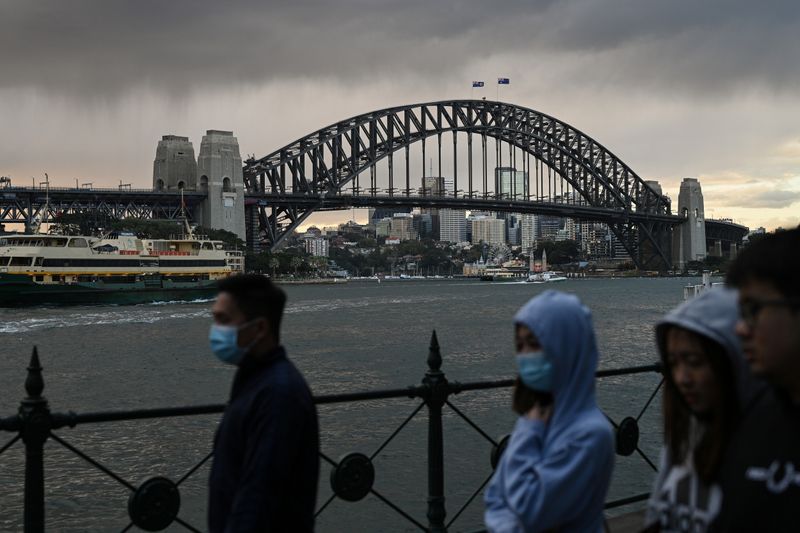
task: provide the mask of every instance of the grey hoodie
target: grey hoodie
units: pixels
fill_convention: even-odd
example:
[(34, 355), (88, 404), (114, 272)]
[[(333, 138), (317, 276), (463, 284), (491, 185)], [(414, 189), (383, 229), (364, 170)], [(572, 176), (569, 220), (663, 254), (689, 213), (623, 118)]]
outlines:
[[(707, 338), (722, 346), (730, 361), (736, 383), (736, 391), (741, 410), (744, 412), (763, 386), (750, 374), (743, 356), (740, 341), (735, 332), (736, 324), (739, 318), (737, 303), (737, 291), (722, 287), (709, 290), (692, 299), (685, 302), (666, 315), (656, 326), (656, 340), (662, 362), (666, 368), (666, 340), (668, 329), (677, 326)], [(680, 519), (691, 521), (694, 531), (704, 531), (719, 511), (722, 496), (718, 486), (705, 487), (694, 472), (691, 455), (681, 464), (672, 464), (666, 445), (661, 452), (660, 469), (655, 481), (647, 509), (645, 525), (661, 522), (661, 531), (680, 531)], [(698, 439), (703, 430), (702, 423), (693, 418), (690, 439)]]

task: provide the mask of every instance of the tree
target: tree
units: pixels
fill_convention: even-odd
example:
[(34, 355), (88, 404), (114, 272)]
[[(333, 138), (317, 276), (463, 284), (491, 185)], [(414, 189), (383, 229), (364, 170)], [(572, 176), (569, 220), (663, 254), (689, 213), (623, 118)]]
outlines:
[(303, 260), (300, 256), (296, 256), (291, 258), (290, 263), (291, 265), (294, 270), (295, 277), (298, 273), (298, 268), (303, 264)]

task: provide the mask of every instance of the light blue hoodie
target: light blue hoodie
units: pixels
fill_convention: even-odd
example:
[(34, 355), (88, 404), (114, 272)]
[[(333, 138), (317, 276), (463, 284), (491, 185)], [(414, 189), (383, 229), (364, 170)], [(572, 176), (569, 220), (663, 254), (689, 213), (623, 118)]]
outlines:
[(553, 411), (548, 424), (521, 416), (516, 423), (507, 448), (503, 454), (484, 497), (486, 506), (485, 519), (489, 531), (497, 533), (535, 532), (556, 528), (561, 532), (602, 532), (604, 502), (610, 481), (614, 458), (614, 436), (611, 426), (595, 403), (595, 373), (599, 357), (590, 312), (575, 296), (554, 291), (547, 291), (531, 300), (516, 313), (513, 323), (526, 326), (535, 334), (553, 366)]

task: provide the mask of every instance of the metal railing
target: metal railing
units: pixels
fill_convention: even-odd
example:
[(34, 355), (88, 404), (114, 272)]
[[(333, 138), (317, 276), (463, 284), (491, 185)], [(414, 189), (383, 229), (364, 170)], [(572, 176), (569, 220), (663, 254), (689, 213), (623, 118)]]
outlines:
[[(461, 383), (448, 381), (441, 369), (442, 359), (435, 330), (432, 335), (427, 360), (428, 368), (420, 385), (403, 388), (314, 396), (315, 405), (323, 405), (405, 398), (421, 400), (400, 425), (369, 455), (353, 452), (336, 461), (320, 450), (320, 458), (332, 467), (330, 479), (332, 494), (315, 512), (318, 517), (336, 498), (354, 503), (371, 494), (420, 531), (446, 532), (480, 493), (491, 478), (491, 472), (448, 521), (445, 504), (444, 481), (445, 474), (443, 420), (443, 408), (447, 408), (492, 445), (491, 461), (492, 473), (508, 441), (508, 435), (498, 440), (492, 437), (451, 401), (451, 396), (459, 393), (512, 387), (512, 379)], [(225, 404), (81, 413), (52, 413), (46, 398), (42, 396), (44, 382), (37, 350), (34, 346), (25, 383), (27, 397), (21, 401), (18, 414), (0, 420), (0, 430), (17, 434), (0, 448), (0, 456), (22, 440), (25, 451), (24, 504), (24, 528), (27, 533), (45, 531), (45, 500), (44, 445), (50, 439), (130, 490), (127, 513), (130, 520), (123, 532), (135, 526), (147, 531), (161, 531), (175, 522), (191, 532), (200, 530), (179, 516), (181, 485), (212, 457), (213, 451), (207, 454), (176, 481), (162, 476), (151, 477), (137, 487), (57, 434), (56, 430), (97, 423), (216, 414), (224, 412)], [(373, 461), (421, 411), (427, 406), (428, 421), (427, 456), (427, 525), (422, 523), (374, 487), (375, 471)], [(638, 454), (654, 471), (657, 467), (639, 447), (639, 421), (656, 396), (663, 383), (663, 377), (637, 415), (626, 417), (618, 422), (606, 415), (616, 431), (616, 453), (623, 456)], [(661, 372), (660, 364), (597, 371), (596, 378)], [(642, 501), (649, 497), (646, 492), (606, 502), (605, 508), (610, 509)]]

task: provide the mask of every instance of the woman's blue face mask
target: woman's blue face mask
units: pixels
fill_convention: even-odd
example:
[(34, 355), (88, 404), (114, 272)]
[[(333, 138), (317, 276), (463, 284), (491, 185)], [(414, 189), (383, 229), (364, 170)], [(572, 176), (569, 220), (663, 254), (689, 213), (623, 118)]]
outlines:
[(518, 353), (516, 357), (518, 372), (522, 383), (529, 388), (537, 391), (548, 392), (552, 392), (552, 364), (547, 358), (543, 350)]
[(238, 335), (239, 331), (251, 325), (255, 321), (251, 321), (239, 326), (231, 326), (212, 324), (209, 331), (209, 337), (210, 347), (212, 351), (219, 360), (228, 364), (238, 365), (257, 340), (255, 340), (248, 346), (243, 348), (238, 345)]

